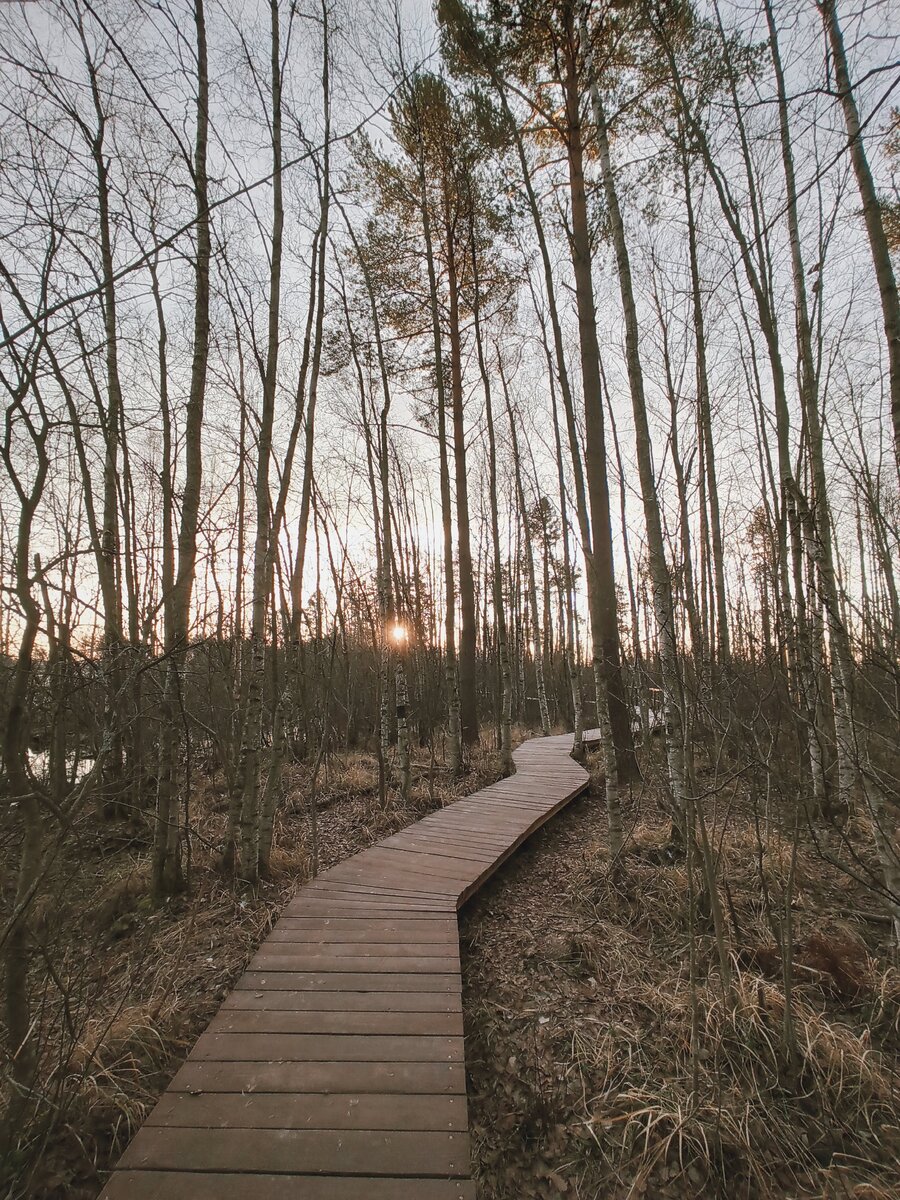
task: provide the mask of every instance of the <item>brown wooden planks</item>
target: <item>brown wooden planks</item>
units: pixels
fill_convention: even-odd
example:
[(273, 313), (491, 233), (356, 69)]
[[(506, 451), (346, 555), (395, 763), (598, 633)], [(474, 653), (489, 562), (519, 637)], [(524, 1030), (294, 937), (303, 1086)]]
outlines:
[(430, 916), (444, 921), (448, 914), (456, 912), (455, 904), (431, 913), (409, 907), (360, 905), (355, 902), (316, 900), (309, 900), (291, 909), (289, 916), (304, 917), (389, 920), (407, 916), (417, 919), (426, 919)]
[(383, 1094), (425, 1095), (446, 1094), (465, 1095), (465, 1069), (461, 1064), (449, 1063), (311, 1062), (302, 1064), (265, 1061), (242, 1062), (188, 1062), (178, 1071), (168, 1090), (194, 1092), (226, 1092), (241, 1095), (251, 1092)]
[(474, 1184), (466, 1180), (438, 1180), (418, 1178), (389, 1178), (285, 1176), (261, 1173), (252, 1175), (177, 1171), (141, 1171), (117, 1170), (103, 1194), (104, 1200), (194, 1200), (475, 1200)]
[(127, 1150), (103, 1194), (103, 1200), (372, 1200), (475, 1200), (469, 1174), (457, 909), (525, 838), (585, 787), (587, 776), (569, 757), (570, 738), (533, 739), (515, 751), (518, 774), (443, 809), (324, 873), (295, 896)]
[(305, 1094), (249, 1093), (237, 1099), (229, 1093), (196, 1094), (166, 1092), (146, 1121), (147, 1126), (199, 1128), (345, 1129), (466, 1132), (466, 1098), (452, 1095), (405, 1095)]
[(174, 1170), (189, 1162), (194, 1170), (250, 1173), (264, 1171), (269, 1173), (368, 1175), (408, 1173), (421, 1177), (468, 1176), (468, 1139), (466, 1133), (348, 1130), (222, 1129), (201, 1130), (144, 1126), (128, 1147), (121, 1161), (125, 1169)]
[(236, 989), (223, 1002), (220, 1012), (236, 1009), (245, 1010), (356, 1012), (439, 1012), (454, 1013), (461, 1012), (461, 992), (371, 991), (318, 991), (285, 989)]
[(307, 954), (289, 945), (280, 944), (273, 946), (266, 945), (251, 961), (248, 969), (261, 972), (283, 971), (328, 972), (334, 971), (344, 973), (350, 972), (407, 973), (418, 972), (426, 974), (449, 973), (458, 969), (458, 954), (444, 953), (426, 957), (390, 956), (377, 947), (377, 953), (351, 958), (322, 952)]
[(224, 1062), (259, 1061), (265, 1056), (274, 1062), (385, 1062), (390, 1063), (413, 1062), (463, 1062), (462, 1037), (415, 1035), (344, 1035), (259, 1032), (244, 1033), (206, 1032), (196, 1043), (188, 1060), (194, 1062)]
[(261, 951), (270, 956), (289, 956), (298, 954), (331, 958), (346, 958), (351, 957), (370, 958), (375, 956), (390, 957), (437, 957), (454, 960), (458, 958), (456, 943), (447, 941), (417, 942), (387, 942), (349, 941), (332, 937), (310, 941), (309, 935), (300, 931), (279, 931), (280, 937), (274, 938), (274, 930)]
[(476, 863), (492, 861), (496, 853), (496, 846), (490, 850), (476, 846), (470, 842), (462, 843), (458, 837), (453, 839), (434, 836), (427, 838), (397, 836), (383, 842), (385, 847), (410, 853), (425, 853), (447, 859), (451, 862)]
[(268, 969), (263, 971), (248, 971), (237, 981), (236, 988), (240, 990), (295, 990), (322, 991), (345, 990), (353, 992), (395, 992), (418, 991), (444, 993), (460, 993), (461, 983), (458, 974), (449, 973), (439, 974), (388, 972), (369, 970), (350, 972), (280, 971)]
[(399, 922), (385, 919), (347, 918), (308, 918), (282, 918), (269, 935), (269, 941), (294, 940), (298, 938), (326, 943), (347, 942), (357, 942), (369, 945), (381, 942), (391, 944), (404, 937), (414, 939), (416, 944), (443, 944), (456, 945), (456, 921), (452, 930), (439, 923), (412, 921)]
[(278, 1009), (228, 1009), (222, 1008), (209, 1027), (209, 1032), (222, 1033), (229, 1032), (337, 1034), (401, 1034), (462, 1037), (463, 1029), (461, 1014), (453, 1012), (338, 1011), (298, 1011)]

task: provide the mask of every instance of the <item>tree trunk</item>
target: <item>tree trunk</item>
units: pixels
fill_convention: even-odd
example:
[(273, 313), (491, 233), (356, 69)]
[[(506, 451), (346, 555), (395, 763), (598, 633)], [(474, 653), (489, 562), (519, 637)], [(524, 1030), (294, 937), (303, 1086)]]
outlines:
[(610, 742), (616, 749), (616, 764), (606, 763), (608, 791), (616, 779), (623, 783), (637, 776), (628, 708), (621, 677), (617, 599), (615, 585), (604, 422), (597, 331), (584, 174), (580, 102), (581, 96), (577, 72), (574, 28), (569, 30), (564, 83), (567, 125), (567, 153), (572, 230), (571, 251), (576, 297), (585, 417), (587, 490), (590, 508), (592, 535), (591, 553), (587, 559), (589, 608), (591, 621), (598, 716), (607, 710)]
[(500, 680), (499, 731), (499, 746), (502, 769), (507, 776), (514, 772), (511, 741), (512, 683), (510, 665), (507, 623), (504, 604), (502, 567), (499, 526), (497, 457), (495, 430), (492, 407), (492, 392), (489, 372), (485, 359), (480, 316), (480, 283), (473, 229), (472, 246), (473, 276), (473, 313), (477, 354), (484, 390), (486, 423), (488, 439), (488, 484), (492, 556), (493, 602)]
[(716, 644), (720, 666), (727, 665), (730, 658), (730, 639), (727, 615), (723, 541), (714, 444), (711, 419), (705, 321), (698, 258), (696, 224), (691, 187), (690, 165), (687, 154), (682, 148), (681, 158), (688, 226), (688, 240), (696, 365), (698, 438), (702, 451), (701, 458), (704, 488), (708, 502), (708, 523), (712, 554), (712, 585), (716, 626)]
[(571, 253), (578, 306), (583, 383), (588, 446), (587, 459), (588, 487), (585, 486), (573, 401), (566, 366), (563, 333), (556, 302), (552, 264), (522, 136), (509, 105), (503, 80), (488, 60), (485, 65), (499, 98), (517, 151), (528, 202), (540, 250), (552, 329), (557, 370), (572, 461), (576, 510), (587, 573), (588, 604), (591, 621), (594, 673), (598, 691), (598, 706), (605, 706), (607, 692), (619, 775), (625, 781), (641, 777), (635, 756), (630, 720), (621, 673), (621, 659), (613, 567), (612, 540), (599, 383), (599, 364), (584, 185), (578, 86), (573, 57), (567, 60), (567, 122), (566, 139), (569, 167), (573, 230)]
[(540, 719), (543, 736), (547, 736), (551, 733), (544, 670), (544, 659), (542, 651), (541, 616), (538, 604), (533, 546), (522, 480), (521, 463), (514, 415), (506, 379), (501, 362), (499, 368), (509, 423), (516, 493), (524, 539), (524, 552), (527, 576), (528, 594), (532, 634), (532, 657), (534, 662)]
[[(564, 615), (565, 657), (566, 671), (572, 696), (574, 725), (573, 756), (580, 761), (584, 756), (584, 742), (583, 691), (576, 647), (573, 568), (569, 539), (568, 503), (564, 469), (562, 445), (556, 392), (551, 371), (550, 377), (551, 405), (556, 455), (557, 481), (559, 493), (561, 531), (563, 546), (563, 578), (560, 582), (564, 597)], [(545, 349), (550, 367), (549, 348), (544, 341)]]
[(652, 447), (639, 353), (639, 332), (627, 242), (612, 167), (605, 114), (601, 95), (593, 72), (587, 27), (583, 23), (582, 34), (599, 150), (602, 177), (618, 271), (625, 329), (626, 362), (635, 426), (635, 441), (647, 536), (648, 556), (665, 704), (667, 758), (672, 796), (673, 820), (677, 829), (683, 833), (685, 796), (683, 695), (679, 670), (674, 605), (652, 459)]
[[(18, 365), (21, 377), (14, 387), (4, 379), (11, 394), (6, 410), (0, 456), (19, 504), (14, 561), (14, 588), (21, 615), (18, 644), (10, 682), (5, 726), (2, 737), (2, 758), (11, 813), (18, 812), (22, 824), (12, 915), (8, 924), (3, 952), (6, 1041), (11, 1061), (8, 1068), (10, 1084), (0, 1143), (10, 1145), (17, 1132), (35, 1078), (38, 1062), (29, 986), (30, 957), (28, 917), (41, 860), (44, 827), (38, 797), (25, 769), (30, 721), (29, 690), (36, 642), (40, 628), (40, 608), (33, 594), (29, 570), (35, 517), (47, 478), (50, 464), (47, 451), (48, 421), (36, 387), (34, 393), (40, 420), (25, 411), (24, 400), (31, 389), (38, 362), (25, 363), (13, 356), (14, 370)], [(36, 462), (27, 466), (27, 484), (17, 443), (22, 426), (27, 430)]]
[[(161, 725), (151, 890), (157, 901), (181, 887), (178, 829), (174, 800), (176, 791), (179, 700), (182, 691), (181, 672), (188, 645), (191, 603), (195, 575), (197, 532), (203, 466), (202, 431), (210, 332), (210, 267), (211, 249), (207, 165), (209, 122), (209, 93), (204, 0), (195, 0), (194, 9), (197, 61), (196, 121), (193, 165), (196, 242), (193, 347), (184, 444), (185, 477), (178, 541), (177, 574), (175, 568), (171, 529), (174, 519), (171, 432), (164, 453), (164, 518), (167, 540), (164, 552), (164, 647), (167, 656), (161, 710)], [(161, 344), (160, 349), (161, 401), (164, 412), (164, 425), (168, 428), (168, 394), (165, 382), (165, 327), (162, 306), (158, 300)]]
[(863, 141), (861, 124), (849, 71), (843, 37), (838, 18), (836, 0), (817, 0), (830, 44), (837, 88), (847, 132), (851, 160), (861, 200), (864, 220), (881, 300), (883, 321), (888, 357), (891, 416), (897, 467), (900, 473), (900, 298), (877, 194)]
[[(247, 883), (256, 884), (260, 873), (260, 814), (259, 791), (260, 760), (263, 742), (267, 610), (270, 588), (272, 544), (269, 475), (271, 459), (280, 335), (280, 298), (284, 212), (282, 192), (282, 124), (280, 26), (279, 0), (270, 0), (272, 135), (272, 176), (273, 198), (268, 296), (268, 328), (260, 420), (255, 488), (256, 518), (251, 599), (250, 665), (241, 759), (242, 793), (240, 823), (240, 874)], [(272, 704), (277, 707), (281, 698), (273, 695)], [(273, 643), (277, 635), (277, 627), (272, 630)]]
[(460, 608), (460, 630), (458, 674), (461, 735), (464, 746), (477, 745), (479, 738), (476, 680), (476, 638), (475, 591), (471, 544), (463, 403), (462, 354), (459, 318), (459, 289), (457, 259), (454, 231), (449, 221), (446, 228), (449, 306), (449, 337), (451, 380), (451, 399), (456, 496), (458, 573)]
[[(771, 0), (764, 0), (770, 35), (770, 47), (777, 85), (780, 135), (787, 196), (787, 213), (794, 292), (801, 402), (807, 430), (807, 442), (812, 480), (811, 541), (809, 549), (817, 568), (829, 632), (829, 641), (834, 661), (831, 678), (838, 763), (839, 801), (845, 811), (849, 811), (857, 775), (855, 764), (856, 751), (852, 706), (854, 665), (847, 631), (840, 612), (834, 565), (833, 533), (829, 505), (818, 389), (799, 225), (798, 202), (785, 82)], [(820, 635), (810, 650), (811, 661), (819, 662)], [(795, 502), (805, 508), (805, 500), (801, 493)], [(810, 736), (818, 738), (815, 728)]]
[(419, 205), (425, 246), (437, 400), (440, 490), (442, 519), (445, 598), (445, 671), (448, 717), (448, 745), (449, 767), (452, 774), (458, 775), (462, 768), (462, 745), (460, 725), (460, 704), (457, 671), (455, 617), (455, 588), (453, 563), (452, 512), (446, 418), (446, 390), (443, 364), (439, 301), (430, 215), (427, 197), (424, 154), (421, 130), (415, 129), (418, 142)]

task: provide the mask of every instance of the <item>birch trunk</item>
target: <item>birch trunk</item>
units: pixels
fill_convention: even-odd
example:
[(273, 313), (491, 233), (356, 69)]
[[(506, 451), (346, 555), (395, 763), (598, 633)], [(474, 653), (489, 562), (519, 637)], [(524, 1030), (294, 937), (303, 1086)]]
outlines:
[[(196, 237), (193, 344), (184, 444), (185, 476), (178, 541), (177, 573), (170, 531), (173, 523), (171, 430), (164, 455), (166, 544), (164, 570), (164, 643), (167, 657), (161, 713), (162, 717), (152, 871), (152, 890), (157, 901), (181, 887), (178, 830), (174, 809), (177, 770), (176, 757), (178, 741), (176, 732), (183, 657), (187, 650), (196, 562), (197, 531), (203, 468), (202, 431), (210, 332), (210, 270), (211, 248), (207, 163), (209, 124), (209, 93), (204, 0), (195, 0), (194, 10), (197, 62), (197, 88), (193, 166)], [(165, 383), (165, 322), (159, 301), (161, 401), (168, 429), (168, 396)]]
[(477, 356), (484, 389), (486, 426), (488, 438), (488, 484), (491, 539), (491, 558), (493, 581), (492, 594), (498, 653), (500, 681), (499, 745), (502, 770), (507, 776), (514, 773), (511, 740), (512, 685), (509, 653), (509, 642), (503, 591), (503, 581), (499, 526), (497, 457), (490, 376), (485, 358), (481, 324), (480, 301), (480, 283), (473, 231), (472, 248), (474, 281), (473, 290), (473, 314)]
[(426, 262), (429, 290), (429, 302), (437, 398), (440, 488), (443, 541), (445, 609), (445, 675), (448, 717), (448, 765), (452, 774), (458, 775), (462, 768), (462, 744), (460, 724), (460, 703), (457, 672), (455, 617), (455, 587), (453, 562), (452, 513), (446, 415), (447, 411), (439, 301), (430, 214), (427, 197), (424, 154), (421, 130), (416, 130), (418, 141), (418, 161), (419, 203), (426, 254)]
[[(281, 277), (284, 212), (282, 190), (282, 125), (280, 27), (279, 0), (269, 0), (272, 121), (272, 212), (266, 353), (263, 380), (255, 489), (256, 520), (251, 595), (250, 665), (241, 759), (240, 874), (246, 882), (254, 886), (260, 875), (260, 813), (259, 790), (263, 735), (267, 617), (271, 556), (273, 549), (271, 535), (271, 504), (269, 486), (279, 350)], [(280, 697), (272, 696), (272, 703), (277, 707)], [(278, 630), (272, 629), (273, 640)]]
[(535, 566), (531, 533), (528, 526), (527, 511), (523, 487), (519, 448), (512, 405), (505, 376), (501, 363), (500, 372), (509, 423), (516, 493), (523, 529), (525, 558), (532, 632), (532, 641), (540, 717), (543, 736), (547, 736), (551, 733), (542, 648), (541, 619), (538, 605)]

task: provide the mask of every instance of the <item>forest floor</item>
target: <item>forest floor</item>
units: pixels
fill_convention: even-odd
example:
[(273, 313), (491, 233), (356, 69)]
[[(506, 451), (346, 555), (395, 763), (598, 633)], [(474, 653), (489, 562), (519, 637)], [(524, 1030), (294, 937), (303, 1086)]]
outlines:
[[(670, 824), (655, 800), (660, 791), (652, 782), (626, 804), (625, 821), (631, 835), (618, 887), (610, 883), (604, 798), (595, 769), (593, 791), (543, 828), (462, 912), (461, 921), (470, 1117), (479, 1200), (527, 1200), (563, 1196), (588, 1200), (742, 1200), (819, 1198), (828, 1200), (896, 1200), (900, 1193), (900, 976), (889, 956), (887, 926), (870, 891), (824, 861), (812, 840), (801, 836), (795, 858), (790, 833), (777, 827), (789, 814), (768, 813), (767, 850), (759, 852), (756, 815), (737, 784), (709, 804), (710, 840), (718, 859), (733, 973), (731, 996), (725, 995), (711, 921), (690, 923), (691, 892), (684, 858), (669, 851)], [(780, 959), (766, 915), (766, 894), (776, 907), (788, 882), (793, 861), (794, 1061), (783, 1050), (785, 998)], [(850, 824), (856, 846), (872, 843)], [(860, 851), (858, 875), (871, 866)]]
[[(479, 1200), (528, 1200), (561, 1195), (586, 1200), (764, 1200), (896, 1200), (900, 1186), (900, 974), (889, 958), (887, 928), (869, 891), (825, 862), (802, 835), (796, 855), (776, 813), (763, 814), (765, 851), (759, 850), (757, 817), (737, 784), (709, 804), (710, 837), (718, 859), (733, 977), (731, 995), (723, 994), (715, 937), (689, 884), (684, 858), (672, 854), (652, 763), (647, 786), (625, 804), (629, 843), (617, 886), (610, 881), (604, 800), (594, 764), (594, 789), (542, 829), (463, 911), (462, 934), (470, 1114)], [(59, 894), (48, 896), (37, 922), (47, 955), (66, 990), (65, 1019), (52, 992), (38, 1011), (48, 1093), (61, 1108), (47, 1133), (34, 1130), (0, 1182), (0, 1194), (37, 1200), (94, 1200), (108, 1171), (309, 869), (308, 783), (299, 770), (287, 777), (287, 803), (278, 819), (272, 876), (255, 896), (242, 894), (218, 867), (227, 799), (222, 788), (208, 783), (195, 796), (191, 892), (156, 910), (149, 901), (149, 835), (86, 812), (58, 863)], [(457, 785), (419, 761), (410, 803), (378, 803), (375, 758), (359, 754), (333, 761), (319, 787), (319, 865), (323, 869), (499, 776), (497, 757), (486, 752)], [(795, 1061), (783, 1051), (784, 989), (765, 901), (776, 907), (793, 870)]]
[[(292, 895), (310, 875), (309, 781), (299, 768), (285, 771), (286, 802), (277, 816), (271, 874), (255, 895), (241, 892), (219, 866), (226, 825), (227, 795), (218, 782), (207, 782), (193, 793), (190, 890), (158, 909), (149, 900), (151, 828), (83, 813), (55, 865), (54, 884), (38, 904), (33, 925), (61, 989), (51, 981), (34, 1003), (42, 1065), (41, 1089), (51, 1102), (44, 1109), (44, 1124), (30, 1123), (19, 1147), (0, 1164), (0, 1197), (33, 1200), (92, 1200), (124, 1148), (176, 1071)], [(455, 783), (423, 753), (413, 757), (413, 784), (407, 805), (391, 794), (385, 808), (379, 802), (376, 758), (360, 752), (333, 758), (321, 772), (318, 785), (318, 863), (321, 871), (416, 821), (442, 805), (488, 785), (500, 776), (499, 756), (485, 751), (474, 758), (466, 775)]]

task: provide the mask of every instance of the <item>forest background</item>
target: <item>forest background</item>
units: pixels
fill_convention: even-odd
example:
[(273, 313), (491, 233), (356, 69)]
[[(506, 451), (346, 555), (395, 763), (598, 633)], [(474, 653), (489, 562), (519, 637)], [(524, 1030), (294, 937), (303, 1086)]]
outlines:
[[(882, 1072), (853, 1119), (869, 1124), (896, 1082), (900, 857), (898, 851), (900, 311), (893, 259), (900, 237), (897, 17), (891, 4), (618, 2), (551, 1), (415, 4), (65, 1), (1, 6), (0, 321), (4, 407), (0, 501), (3, 843), (4, 1135), (13, 1188), (24, 1186), (101, 1076), (136, 1120), (151, 1095), (133, 1095), (143, 1056), (173, 1011), (172, 972), (190, 957), (199, 898), (221, 897), (217, 928), (241, 929), (235, 963), (285, 891), (327, 859), (510, 766), (514, 739), (535, 730), (601, 731), (595, 774), (606, 812), (602, 869), (613, 907), (628, 891), (642, 801), (653, 801), (656, 867), (678, 863), (691, 951), (688, 1095), (699, 1094), (699, 945), (733, 1020), (766, 963), (776, 995), (771, 1070), (792, 1095), (805, 1089), (802, 984), (850, 975), (883, 1015), (855, 1010), (854, 1052)], [(801, 856), (859, 890), (861, 928), (841, 929), (804, 965), (794, 923)], [(729, 888), (725, 845), (732, 816), (749, 838), (757, 948)], [(161, 978), (139, 980), (123, 947), (143, 921)], [(330, 834), (317, 823), (323, 792), (366, 802)], [(95, 1171), (125, 1128), (81, 1148)]]

